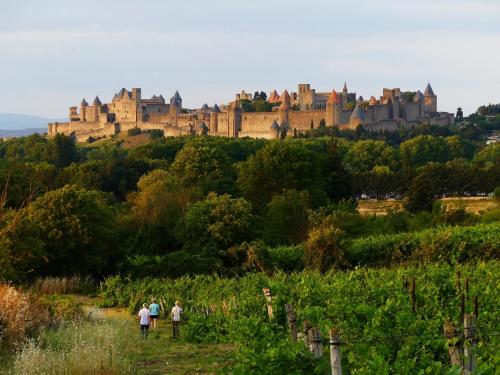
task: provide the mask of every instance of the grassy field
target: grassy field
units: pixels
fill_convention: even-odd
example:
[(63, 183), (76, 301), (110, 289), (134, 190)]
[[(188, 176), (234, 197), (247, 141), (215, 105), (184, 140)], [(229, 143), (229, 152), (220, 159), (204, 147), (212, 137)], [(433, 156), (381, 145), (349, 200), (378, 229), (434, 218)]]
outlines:
[[(460, 208), (464, 207), (467, 211), (476, 213), (498, 209), (500, 208), (500, 202), (491, 198), (483, 197), (465, 197), (461, 198), (446, 198), (438, 200), (445, 206), (455, 208)], [(385, 215), (390, 211), (395, 211), (402, 210), (403, 206), (403, 200), (358, 200), (358, 211), (363, 215)]]
[(143, 133), (136, 135), (129, 135), (125, 132), (122, 132), (110, 138), (101, 139), (96, 141), (92, 143), (82, 143), (79, 147), (88, 148), (96, 148), (106, 146), (121, 145), (119, 146), (125, 149), (128, 149), (140, 146), (148, 143), (151, 141), (151, 137), (149, 133)]
[(231, 353), (233, 349), (230, 345), (217, 344), (211, 345), (186, 343), (181, 339), (173, 340), (171, 336), (171, 324), (165, 320), (161, 321), (156, 331), (151, 331), (147, 340), (141, 337), (137, 320), (126, 311), (117, 309), (98, 309), (91, 305), (85, 306), (86, 314), (93, 316), (92, 320), (67, 324), (56, 330), (51, 329), (41, 332), (38, 339), (25, 342), (18, 348), (17, 355), (5, 350), (0, 353), (1, 374), (11, 375), (74, 374), (120, 374), (214, 374), (222, 367), (231, 365)]

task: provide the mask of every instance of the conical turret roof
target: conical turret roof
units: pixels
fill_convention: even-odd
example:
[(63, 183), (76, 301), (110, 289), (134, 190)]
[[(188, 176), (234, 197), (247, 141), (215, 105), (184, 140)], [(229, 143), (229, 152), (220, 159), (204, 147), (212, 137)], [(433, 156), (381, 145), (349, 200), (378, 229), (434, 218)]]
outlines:
[(424, 92), (424, 96), (428, 97), (429, 96), (435, 96), (435, 95), (430, 84), (431, 83), (428, 83)]
[(279, 131), (280, 129), (280, 128), (276, 120), (273, 120), (273, 121), (270, 127), (271, 130)]
[(201, 106), (201, 110), (207, 111), (208, 109), (209, 111), (209, 108), (207, 104), (208, 103), (204, 103), (202, 107)]
[(291, 99), (289, 94), (287, 90), (284, 90), (284, 91), (281, 96), (281, 104), (279, 108), (282, 109), (289, 109), (290, 107), (290, 101)]
[(279, 96), (276, 90), (273, 90), (270, 94), (269, 99), (268, 97), (268, 102), (270, 103), (274, 103), (278, 101), (279, 97)]
[(212, 112), (216, 113), (220, 113), (221, 112), (219, 106), (217, 104), (214, 104), (213, 108), (212, 106)]
[(85, 99), (84, 97), (81, 102), (81, 106), (85, 106), (84, 107), (88, 106), (88, 104), (86, 100)]
[(339, 103), (340, 100), (335, 90), (334, 89), (328, 98), (327, 104), (334, 104)]
[(93, 102), (94, 105), (100, 105), (101, 103), (101, 102), (98, 96), (96, 96)]
[(369, 105), (377, 105), (378, 103), (375, 97), (373, 96), (371, 96), (369, 103)]
[(178, 91), (176, 91), (173, 97), (176, 101), (178, 101), (182, 100), (182, 99)]
[(352, 113), (350, 117), (350, 119), (364, 119), (364, 114), (359, 105), (360, 104), (357, 104)]
[(343, 91), (343, 92), (347, 92), (348, 90), (346, 82), (344, 82)]
[(419, 102), (424, 100), (424, 96), (421, 92), (420, 90), (417, 90), (413, 99), (414, 102)]

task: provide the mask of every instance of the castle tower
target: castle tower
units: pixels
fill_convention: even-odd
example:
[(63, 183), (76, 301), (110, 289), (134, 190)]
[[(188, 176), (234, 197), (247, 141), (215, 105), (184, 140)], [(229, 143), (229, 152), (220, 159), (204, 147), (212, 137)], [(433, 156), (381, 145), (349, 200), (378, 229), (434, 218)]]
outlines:
[(350, 129), (354, 129), (358, 126), (363, 124), (364, 122), (365, 117), (363, 112), (361, 109), (359, 104), (356, 104), (356, 106), (352, 113), (350, 117), (349, 124)]
[(88, 106), (88, 105), (87, 101), (83, 97), (80, 107), (80, 121), (84, 122), (87, 121), (86, 118), (86, 110)]
[(280, 137), (280, 127), (276, 121), (277, 120), (274, 120), (271, 125), (270, 128), (271, 138), (274, 139), (279, 139)]
[(348, 90), (346, 82), (344, 82), (343, 91), (341, 97), (342, 107), (345, 108), (348, 103)]
[(210, 127), (209, 131), (212, 133), (218, 133), (218, 123), (219, 113), (221, 112), (220, 109), (216, 103), (212, 108), (210, 115), (210, 121), (209, 123)]
[(284, 90), (284, 91), (281, 96), (281, 103), (278, 110), (279, 114), (280, 128), (283, 136), (287, 136), (286, 135), (289, 129), (289, 111), (291, 106), (290, 103), (291, 99), (289, 94), (287, 90)]
[(395, 96), (392, 98), (393, 112), (393, 119), (397, 119), (400, 118), (400, 98), (399, 96)]
[(326, 108), (326, 125), (328, 126), (339, 125), (341, 121), (340, 120), (340, 99), (338, 95), (335, 90), (333, 90), (327, 101)]
[(228, 131), (227, 133), (229, 138), (238, 138), (238, 134), (241, 127), (241, 118), (242, 120), (241, 111), (241, 106), (239, 101), (235, 101), (230, 103), (228, 107)]
[(417, 90), (413, 99), (413, 103), (414, 102), (418, 104), (418, 116), (420, 117), (424, 115), (425, 108), (424, 107), (424, 96), (421, 92), (420, 90)]
[(141, 102), (141, 88), (132, 88), (132, 100), (135, 101), (137, 106), (139, 106)]
[(78, 121), (80, 117), (79, 118), (78, 111), (78, 107), (76, 106), (73, 106), (69, 107), (69, 117), (70, 121)]
[(368, 103), (367, 112), (367, 116), (370, 122), (374, 123), (378, 122), (378, 109), (379, 111), (378, 103), (377, 99), (373, 96), (372, 95)]
[(99, 118), (99, 114), (101, 106), (101, 102), (97, 95), (93, 102), (92, 111), (92, 115), (93, 119), (92, 120), (93, 122), (97, 122)]
[(170, 100), (169, 114), (170, 116), (170, 124), (173, 126), (177, 126), (177, 118), (180, 113), (181, 113), (182, 109), (182, 99), (178, 91), (176, 91), (174, 95)]
[[(314, 106), (314, 98), (315, 90), (311, 90), (310, 85), (311, 84), (299, 84), (298, 87), (299, 110), (302, 111), (306, 111), (313, 110)], [(281, 101), (283, 101), (283, 98), (280, 98)]]
[(434, 93), (430, 84), (429, 82), (424, 92), (424, 103), (425, 113), (433, 113), (437, 112), (437, 97)]

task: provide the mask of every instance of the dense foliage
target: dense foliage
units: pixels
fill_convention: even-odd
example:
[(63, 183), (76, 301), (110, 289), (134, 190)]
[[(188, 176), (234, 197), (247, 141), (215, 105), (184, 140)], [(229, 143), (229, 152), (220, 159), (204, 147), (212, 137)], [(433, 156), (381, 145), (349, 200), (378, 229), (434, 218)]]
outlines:
[[(483, 126), (464, 122), (463, 126), (400, 130), (400, 139), (379, 137), (359, 129), (354, 132), (323, 127), (324, 136), (311, 132), (307, 138), (278, 141), (208, 137), (183, 137), (155, 139), (144, 145), (128, 149), (110, 140), (77, 146), (67, 137), (60, 135), (50, 139), (37, 135), (0, 142), (0, 182), (6, 194), (0, 196), (0, 278), (16, 281), (29, 280), (37, 276), (85, 274), (90, 273), (98, 277), (117, 271), (139, 276), (146, 274), (177, 276), (189, 273), (239, 274), (253, 269), (268, 270), (274, 267), (291, 270), (306, 268), (325, 270), (331, 267), (347, 267), (368, 263), (366, 254), (350, 251), (354, 240), (382, 233), (389, 235), (423, 230), (436, 225), (468, 226), (498, 220), (498, 214), (473, 215), (463, 209), (448, 210), (436, 205), (435, 199), (440, 196), (490, 194), (500, 185), (500, 144), (483, 145)], [(395, 197), (405, 199), (405, 212), (391, 213), (385, 217), (362, 217), (356, 211), (356, 198), (368, 197), (382, 198)], [(496, 124), (489, 119), (474, 118), (479, 123)], [(397, 132), (383, 134), (396, 137)], [(252, 103), (260, 101), (260, 93)]]

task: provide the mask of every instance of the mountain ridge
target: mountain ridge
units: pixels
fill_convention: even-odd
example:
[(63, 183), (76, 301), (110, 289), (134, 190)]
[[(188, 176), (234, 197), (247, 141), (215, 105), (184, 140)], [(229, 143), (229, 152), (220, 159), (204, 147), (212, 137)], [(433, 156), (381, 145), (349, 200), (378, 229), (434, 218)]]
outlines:
[(50, 122), (63, 122), (68, 120), (64, 118), (47, 118), (40, 116), (23, 114), (9, 113), (0, 113), (0, 130), (5, 131), (16, 131), (30, 129), (39, 129), (43, 128), (47, 129), (47, 124)]

